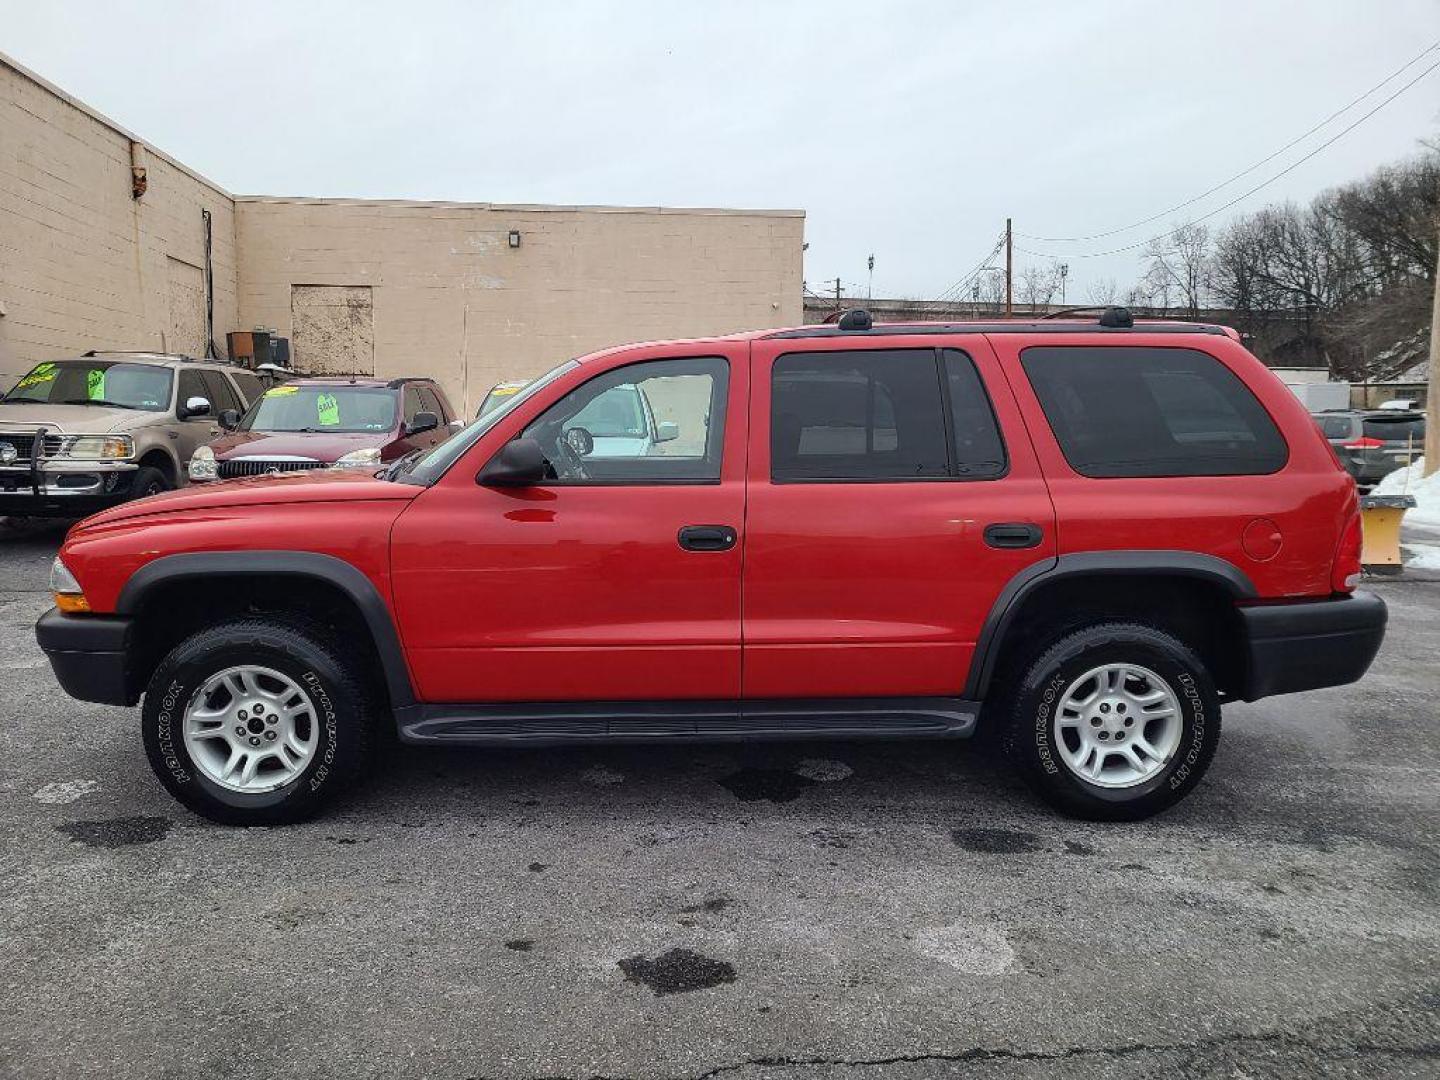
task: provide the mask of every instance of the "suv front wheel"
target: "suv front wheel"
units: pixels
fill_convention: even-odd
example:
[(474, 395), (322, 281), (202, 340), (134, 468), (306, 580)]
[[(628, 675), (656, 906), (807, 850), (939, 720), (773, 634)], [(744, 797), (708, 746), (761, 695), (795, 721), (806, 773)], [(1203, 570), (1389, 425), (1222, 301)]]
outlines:
[(365, 686), (321, 628), (276, 617), (250, 617), (213, 626), (181, 642), (159, 665), (147, 686), (142, 715), (144, 743), (151, 766), (165, 787), (188, 808), (214, 821), (238, 825), (277, 825), (305, 819), (356, 780), (367, 763), (372, 748), (372, 705)]
[(1211, 678), (1199, 656), (1186, 644), (1159, 629), (1138, 624), (1104, 623), (1071, 632), (1049, 644), (1025, 671), (1011, 693), (1006, 742), (1008, 753), (1024, 779), (1043, 799), (1067, 814), (1095, 820), (1139, 820), (1170, 807), (1190, 791), (1208, 768), (1220, 736), (1220, 702)]

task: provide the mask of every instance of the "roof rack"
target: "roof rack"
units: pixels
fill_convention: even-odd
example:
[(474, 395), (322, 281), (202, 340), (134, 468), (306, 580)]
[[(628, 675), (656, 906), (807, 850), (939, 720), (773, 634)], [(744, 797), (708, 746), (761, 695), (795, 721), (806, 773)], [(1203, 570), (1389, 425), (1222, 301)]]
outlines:
[[(762, 336), (761, 340), (782, 340), (855, 336), (875, 337), (886, 336), (917, 336), (963, 334), (1073, 334), (1085, 330), (1074, 322), (1048, 321), (1045, 316), (1028, 321), (887, 323), (875, 324), (867, 310), (855, 309), (844, 312), (836, 323), (821, 324), (776, 331)], [(1129, 311), (1120, 307), (1109, 307), (1092, 325), (1107, 333), (1196, 334), (1228, 336), (1224, 328), (1213, 324), (1168, 322), (1136, 324)]]
[(82, 354), (83, 357), (88, 358), (105, 355), (135, 355), (158, 356), (180, 361), (194, 362), (194, 358), (184, 354), (145, 349), (133, 350), (123, 350), (113, 349), (99, 350), (91, 349)]

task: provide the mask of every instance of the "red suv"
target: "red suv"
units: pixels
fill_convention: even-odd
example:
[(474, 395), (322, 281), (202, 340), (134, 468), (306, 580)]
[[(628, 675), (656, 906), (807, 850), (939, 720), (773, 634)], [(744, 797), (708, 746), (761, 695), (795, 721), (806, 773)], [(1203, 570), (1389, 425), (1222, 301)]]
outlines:
[[(277, 823), (301, 818), (359, 776), (391, 717), (402, 741), (415, 744), (509, 746), (746, 739), (960, 737), (992, 728), (1035, 791), (1064, 812), (1097, 819), (1138, 819), (1175, 803), (1199, 781), (1217, 748), (1221, 703), (1348, 683), (1365, 673), (1384, 636), (1385, 605), (1357, 588), (1360, 534), (1356, 489), (1296, 398), (1223, 327), (1133, 321), (1115, 308), (1097, 322), (875, 325), (860, 311), (833, 325), (615, 348), (560, 365), (429, 453), (378, 473), (327, 471), (177, 491), (99, 513), (71, 530), (52, 571), (57, 605), (36, 627), (62, 687), (80, 700), (143, 705), (144, 745), (161, 782), (186, 806), (224, 823)], [(612, 451), (576, 418), (616, 387), (638, 400), (667, 438)]]

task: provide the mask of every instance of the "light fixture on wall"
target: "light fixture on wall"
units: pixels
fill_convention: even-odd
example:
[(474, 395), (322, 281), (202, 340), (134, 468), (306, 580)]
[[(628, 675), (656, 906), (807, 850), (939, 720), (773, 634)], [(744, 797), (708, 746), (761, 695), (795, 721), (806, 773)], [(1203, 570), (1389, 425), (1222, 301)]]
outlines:
[(519, 230), (509, 230), (507, 240), (508, 246), (513, 249), (518, 249), (521, 245), (521, 234)]

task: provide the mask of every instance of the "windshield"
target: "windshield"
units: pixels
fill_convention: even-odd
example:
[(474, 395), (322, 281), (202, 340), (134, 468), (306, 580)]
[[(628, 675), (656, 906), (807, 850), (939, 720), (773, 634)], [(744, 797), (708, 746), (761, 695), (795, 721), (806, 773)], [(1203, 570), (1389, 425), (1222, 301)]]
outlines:
[(168, 410), (170, 404), (172, 373), (168, 367), (95, 359), (45, 362), (36, 365), (2, 400), (6, 403), (32, 402), (36, 403), (90, 405), (152, 411)]
[(449, 467), (481, 437), (503, 418), (546, 386), (578, 365), (576, 360), (568, 360), (525, 386), (512, 396), (502, 399), (502, 403), (482, 414), (451, 438), (438, 446), (427, 455), (416, 459), (407, 472), (398, 474), (394, 477), (412, 483), (428, 485), (439, 479)]
[(389, 388), (327, 385), (310, 386), (291, 383), (270, 388), (252, 405), (239, 425), (239, 429), (267, 432), (381, 433), (391, 431), (396, 423), (397, 393)]

